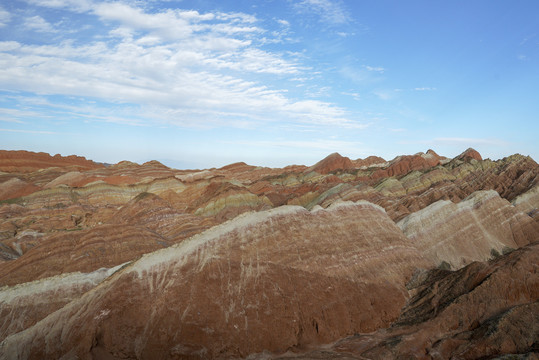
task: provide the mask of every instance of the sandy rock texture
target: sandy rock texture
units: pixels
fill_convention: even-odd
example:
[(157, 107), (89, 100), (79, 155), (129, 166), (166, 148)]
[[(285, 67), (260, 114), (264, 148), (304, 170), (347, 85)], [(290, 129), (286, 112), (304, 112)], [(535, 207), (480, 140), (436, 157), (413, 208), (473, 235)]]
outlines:
[(374, 156), (355, 160), (334, 153), (312, 166), (293, 165), (282, 168), (265, 168), (239, 162), (219, 168), (186, 170), (172, 169), (156, 161), (138, 164), (126, 161), (111, 165), (98, 164), (77, 156), (62, 157), (39, 153), (0, 151), (0, 359), (212, 359), (245, 358), (466, 359), (511, 356), (530, 358), (538, 350), (538, 320), (539, 166), (533, 159), (517, 154), (498, 160), (483, 159), (477, 151), (470, 148), (451, 160), (432, 151), (397, 157), (389, 161)]
[(416, 266), (428, 267), (432, 265), (420, 257), (416, 249), (380, 207), (366, 202), (337, 204), (326, 210), (320, 208), (311, 212), (296, 206), (286, 206), (263, 212), (246, 214), (191, 238), (179, 244), (144, 256), (80, 298), (28, 329), (5, 339), (3, 349), (8, 356), (30, 356), (60, 357), (68, 353), (89, 357), (88, 351), (107, 353), (114, 357), (143, 358), (152, 356), (165, 357), (240, 357), (265, 350), (284, 351), (291, 347), (329, 342), (351, 333), (372, 331), (387, 326), (396, 319), (408, 295), (404, 285), (411, 277)]
[(537, 359), (539, 332), (539, 275), (538, 270), (539, 244), (535, 243), (487, 262), (474, 262), (457, 271), (435, 269), (418, 275), (417, 283), (410, 286), (413, 295), (403, 309), (400, 318), (391, 327), (367, 334), (358, 334), (346, 338), (320, 349), (270, 357), (276, 359), (443, 359)]

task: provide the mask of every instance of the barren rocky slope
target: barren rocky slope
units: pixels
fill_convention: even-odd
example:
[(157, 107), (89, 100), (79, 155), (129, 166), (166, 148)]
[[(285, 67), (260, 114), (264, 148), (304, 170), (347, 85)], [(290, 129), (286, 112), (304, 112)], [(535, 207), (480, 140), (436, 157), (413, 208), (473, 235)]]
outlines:
[(456, 272), (436, 269), (420, 274), (420, 282), (410, 285), (412, 297), (402, 310), (400, 318), (389, 328), (366, 334), (357, 334), (320, 349), (296, 354), (290, 353), (272, 358), (285, 359), (475, 359), (537, 359), (539, 350), (539, 274), (538, 270), (539, 254), (539, 244), (535, 243), (490, 261), (481, 263), (475, 262)]
[(175, 170), (153, 161), (140, 165), (128, 162), (107, 166), (79, 158), (20, 152), (0, 152), (0, 287), (0, 358), (193, 358), (267, 357), (358, 358), (476, 358), (537, 351), (539, 332), (536, 319), (539, 288), (537, 265), (539, 233), (539, 166), (529, 157), (514, 155), (497, 161), (485, 160), (472, 148), (451, 160), (440, 156), (433, 151), (399, 157), (387, 162), (379, 157), (351, 160), (335, 153), (311, 167), (296, 165), (281, 169), (261, 168), (237, 162), (219, 169)]

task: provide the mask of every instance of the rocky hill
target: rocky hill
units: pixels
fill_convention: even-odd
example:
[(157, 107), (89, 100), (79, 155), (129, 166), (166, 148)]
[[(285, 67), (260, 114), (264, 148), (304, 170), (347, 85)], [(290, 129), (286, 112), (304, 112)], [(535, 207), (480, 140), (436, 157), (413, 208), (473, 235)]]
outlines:
[(353, 160), (334, 153), (311, 167), (298, 165), (281, 168), (264, 168), (238, 162), (218, 169), (176, 170), (153, 160), (141, 165), (124, 161), (108, 167), (79, 157), (62, 157), (39, 153), (0, 151), (0, 359), (211, 359), (215, 358), (380, 359), (386, 358), (445, 359), (494, 358), (509, 354), (531, 359), (539, 349), (539, 210), (539, 165), (529, 157), (514, 155), (495, 161), (482, 158), (478, 152), (470, 148), (452, 160), (430, 151), (386, 161), (378, 157)]

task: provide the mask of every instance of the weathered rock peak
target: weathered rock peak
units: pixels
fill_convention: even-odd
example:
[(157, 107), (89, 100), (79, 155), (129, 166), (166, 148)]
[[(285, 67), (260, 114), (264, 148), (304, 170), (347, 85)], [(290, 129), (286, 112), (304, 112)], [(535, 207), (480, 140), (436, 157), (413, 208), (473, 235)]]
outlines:
[(466, 150), (458, 156), (457, 157), (458, 160), (462, 160), (465, 161), (473, 159), (479, 161), (483, 160), (481, 156), (477, 151), (472, 148), (469, 148)]
[(336, 170), (342, 170), (349, 169), (354, 167), (352, 161), (348, 157), (344, 157), (337, 153), (332, 153), (325, 158), (314, 165), (306, 171), (313, 171), (317, 172), (321, 174), (328, 174)]

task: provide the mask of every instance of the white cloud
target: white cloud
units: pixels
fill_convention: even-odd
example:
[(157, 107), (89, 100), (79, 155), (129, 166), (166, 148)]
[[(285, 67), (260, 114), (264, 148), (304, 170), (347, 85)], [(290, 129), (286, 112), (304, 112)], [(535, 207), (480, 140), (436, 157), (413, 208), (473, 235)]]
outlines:
[[(252, 126), (260, 122), (291, 121), (296, 123), (361, 128), (366, 126), (350, 118), (345, 110), (329, 102), (312, 100), (300, 101), (287, 97), (286, 89), (275, 89), (261, 85), (257, 77), (271, 75), (299, 77), (314, 72), (300, 63), (301, 54), (263, 50), (257, 41), (266, 31), (256, 26), (258, 20), (250, 15), (239, 13), (201, 13), (189, 10), (164, 10), (148, 13), (142, 8), (122, 3), (95, 3), (64, 0), (30, 0), (33, 4), (79, 12), (86, 11), (88, 15), (96, 17), (109, 32), (109, 36), (93, 42), (83, 43), (65, 37), (68, 32), (62, 34), (64, 40), (54, 45), (29, 45), (13, 41), (0, 42), (0, 84), (6, 89), (46, 95), (64, 95), (95, 98), (109, 104), (124, 104), (122, 112), (114, 116), (103, 111), (89, 107), (79, 111), (71, 110), (73, 115), (95, 120), (120, 122), (135, 125), (158, 122), (183, 126)], [(46, 30), (46, 21), (38, 16), (31, 18), (34, 29)], [(50, 108), (65, 114), (68, 110), (51, 98)], [(137, 113), (136, 120), (131, 119)]]
[(417, 87), (412, 90), (419, 91), (435, 91), (438, 89), (434, 87)]
[(102, 19), (100, 20), (119, 22), (123, 27), (134, 30), (145, 30), (152, 31), (167, 39), (183, 39), (192, 34), (194, 29), (190, 24), (189, 17), (185, 18), (171, 10), (154, 14), (148, 14), (139, 8), (132, 7), (126, 4), (115, 2), (117, 3), (102, 3), (95, 5), (93, 12)]
[(306, 90), (305, 95), (306, 96), (312, 98), (319, 98), (326, 97), (326, 98), (330, 97), (332, 88), (328, 86), (311, 86)]
[(210, 33), (221, 41), (230, 40), (222, 37), (228, 34), (228, 36), (241, 34), (260, 33), (264, 30), (252, 25), (254, 21), (252, 16), (239, 13), (226, 14), (222, 13), (211, 13), (201, 14), (196, 11), (190, 10), (166, 10), (162, 12), (154, 13), (146, 13), (143, 9), (134, 7), (123, 3), (101, 3), (94, 6), (93, 13), (100, 17), (101, 21), (116, 22), (120, 23), (122, 27), (133, 30), (137, 30), (148, 31), (167, 40), (178, 40), (185, 39), (196, 33)]
[(240, 52), (233, 52), (221, 55), (217, 57), (201, 60), (206, 64), (213, 66), (219, 69), (225, 68), (240, 71), (245, 71), (257, 73), (280, 74), (297, 74), (301, 69), (299, 65), (291, 61), (287, 61), (277, 54), (271, 53), (255, 48), (247, 48)]
[(338, 68), (338, 71), (342, 77), (348, 79), (361, 86), (366, 84), (379, 83), (383, 78), (383, 74), (386, 70), (385, 68), (378, 66), (358, 65), (354, 62), (348, 62)]
[(10, 129), (6, 129), (0, 128), (0, 132), (9, 132), (22, 133), (41, 134), (58, 134), (58, 133), (50, 131), (45, 131), (27, 130)]
[(26, 0), (31, 4), (44, 7), (59, 9), (67, 9), (73, 11), (82, 13), (88, 11), (92, 8), (93, 4), (92, 0)]
[[(300, 140), (294, 141), (286, 140), (256, 141), (258, 140), (250, 141), (234, 141), (234, 144), (258, 147), (289, 148), (323, 150), (327, 152), (333, 152), (337, 151), (345, 153), (352, 153), (363, 152), (363, 149), (358, 146), (362, 143), (338, 140), (316, 139), (314, 140)], [(228, 141), (223, 143), (229, 143)]]
[(0, 28), (6, 26), (9, 22), (11, 19), (11, 14), (7, 11), (0, 7)]
[(18, 42), (12, 41), (4, 41), (0, 42), (0, 52), (8, 51), (12, 51), (17, 49), (21, 46), (20, 45)]
[(37, 112), (33, 111), (22, 110), (10, 108), (0, 108), (0, 119), (3, 121), (13, 122), (20, 123), (25, 123), (22, 121), (17, 119), (19, 118), (34, 117), (38, 117), (41, 115)]
[(250, 23), (254, 23), (258, 21), (256, 17), (252, 15), (238, 12), (234, 12), (228, 13), (227, 13), (220, 12), (216, 13), (216, 18), (220, 20), (226, 21), (237, 22)]
[(341, 92), (342, 95), (350, 96), (354, 98), (355, 100), (359, 100), (361, 99), (361, 95), (359, 93), (355, 92)]
[(290, 24), (287, 20), (281, 19), (277, 19), (279, 20), (276, 20), (281, 26), (288, 27), (290, 26)]
[(365, 65), (364, 67), (369, 71), (377, 72), (380, 73), (384, 73), (385, 69), (382, 67), (374, 67)]
[(331, 25), (339, 25), (348, 23), (351, 18), (348, 12), (344, 7), (341, 1), (321, 0), (303, 0), (295, 5), (296, 9), (303, 13), (313, 13), (320, 17), (320, 20), (325, 23)]
[(15, 119), (7, 117), (5, 117), (2, 115), (0, 115), (0, 121), (5, 122), (16, 123), (21, 124), (25, 124), (25, 122)]
[[(148, 125), (149, 124), (140, 118), (140, 110), (135, 109), (131, 106), (114, 104), (111, 106), (96, 106), (96, 101), (90, 100), (70, 98), (71, 104), (54, 102), (45, 97), (41, 96), (37, 97), (33, 96), (13, 96), (12, 99), (20, 104), (27, 109), (36, 109), (34, 110), (22, 110), (6, 108), (0, 108), (0, 119), (3, 113), (8, 114), (14, 117), (40, 119), (40, 118), (57, 119), (80, 119), (84, 121), (95, 121), (115, 123), (127, 125), (138, 126)], [(43, 108), (47, 108), (47, 112), (43, 113)]]
[(57, 30), (48, 22), (40, 16), (32, 16), (34, 17), (29, 17), (24, 20), (23, 25), (25, 28), (31, 30), (39, 32), (57, 32)]

